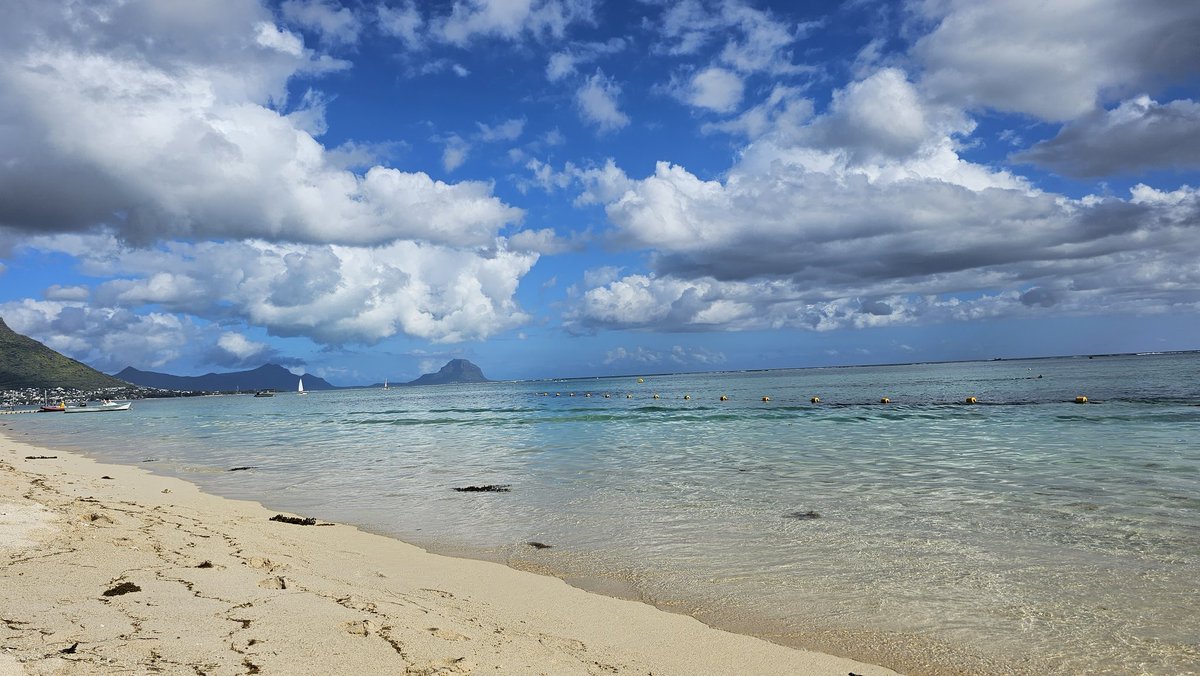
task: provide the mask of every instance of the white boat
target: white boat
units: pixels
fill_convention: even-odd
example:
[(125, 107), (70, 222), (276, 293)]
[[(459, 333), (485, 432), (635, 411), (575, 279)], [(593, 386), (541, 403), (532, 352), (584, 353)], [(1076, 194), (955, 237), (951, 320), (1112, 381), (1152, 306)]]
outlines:
[(78, 406), (69, 406), (64, 408), (62, 412), (69, 413), (85, 413), (100, 412), (123, 411), (130, 410), (131, 406), (131, 402), (120, 403), (108, 402), (104, 402), (99, 405), (91, 406), (84, 405)]
[(300, 378), (298, 383), (298, 387), (297, 394), (300, 395), (305, 395), (306, 393), (304, 390), (303, 382), (302, 378)]
[(389, 389), (389, 387), (387, 379), (385, 379), (382, 389), (387, 390)]

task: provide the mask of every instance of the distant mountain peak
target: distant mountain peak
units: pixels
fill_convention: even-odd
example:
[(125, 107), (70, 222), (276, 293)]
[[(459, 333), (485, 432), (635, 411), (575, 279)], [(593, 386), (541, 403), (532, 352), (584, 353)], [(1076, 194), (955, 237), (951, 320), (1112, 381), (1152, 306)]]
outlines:
[(453, 359), (446, 364), (437, 373), (425, 374), (407, 384), (412, 385), (425, 385), (471, 383), (490, 382), (484, 375), (480, 367), (465, 359)]
[(144, 371), (129, 367), (121, 371), (117, 376), (139, 385), (171, 390), (192, 391), (221, 391), (269, 389), (284, 391), (296, 390), (299, 380), (303, 379), (305, 389), (310, 391), (337, 389), (323, 379), (311, 374), (295, 375), (281, 365), (269, 363), (250, 370), (224, 373), (210, 373), (200, 376), (180, 376)]

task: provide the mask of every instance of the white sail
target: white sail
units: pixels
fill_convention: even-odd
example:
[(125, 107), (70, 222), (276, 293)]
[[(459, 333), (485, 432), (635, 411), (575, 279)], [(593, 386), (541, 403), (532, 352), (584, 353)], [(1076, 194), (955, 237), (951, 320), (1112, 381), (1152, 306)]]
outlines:
[(382, 390), (383, 389), (385, 390), (389, 389), (388, 383), (387, 379), (385, 379)]
[(298, 388), (297, 392), (299, 395), (303, 395), (307, 393), (304, 390), (303, 382), (302, 378), (300, 378), (298, 384)]

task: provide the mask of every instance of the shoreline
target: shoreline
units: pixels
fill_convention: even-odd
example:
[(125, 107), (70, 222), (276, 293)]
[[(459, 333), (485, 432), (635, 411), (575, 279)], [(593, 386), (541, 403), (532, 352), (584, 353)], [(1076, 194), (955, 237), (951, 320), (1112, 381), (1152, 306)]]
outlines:
[(6, 593), (0, 601), (0, 673), (74, 673), (102, 671), (200, 669), (207, 673), (365, 673), (461, 674), (470, 673), (839, 674), (886, 675), (891, 669), (712, 628), (691, 617), (578, 589), (559, 579), (480, 560), (440, 556), (395, 539), (340, 524), (303, 526), (269, 520), (276, 513), (257, 503), (216, 497), (181, 479), (156, 475), (137, 467), (96, 462), (80, 454), (27, 444), (0, 428), (0, 556)]

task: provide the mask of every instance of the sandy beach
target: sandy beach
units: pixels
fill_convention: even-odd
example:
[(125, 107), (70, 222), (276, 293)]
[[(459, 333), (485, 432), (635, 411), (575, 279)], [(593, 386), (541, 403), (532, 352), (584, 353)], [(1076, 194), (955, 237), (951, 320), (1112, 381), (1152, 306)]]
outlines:
[(0, 673), (30, 674), (147, 672), (223, 674), (267, 673), (548, 674), (893, 674), (891, 670), (821, 653), (798, 650), (708, 627), (693, 618), (583, 591), (556, 579), (485, 562), (433, 555), (417, 547), (340, 524), (299, 525), (270, 519), (278, 513), (258, 504), (214, 497), (181, 480), (153, 475), (139, 468), (97, 463), (80, 455), (28, 445), (0, 432), (0, 630)]

